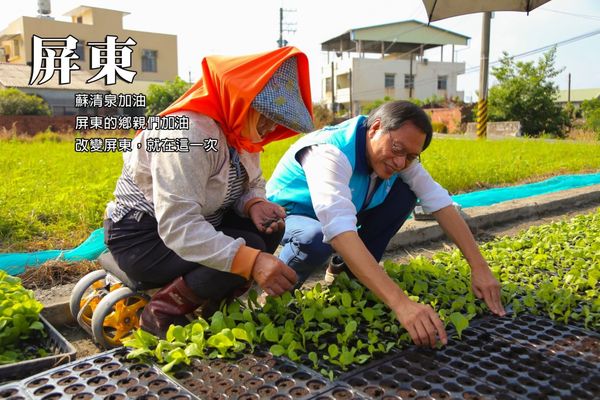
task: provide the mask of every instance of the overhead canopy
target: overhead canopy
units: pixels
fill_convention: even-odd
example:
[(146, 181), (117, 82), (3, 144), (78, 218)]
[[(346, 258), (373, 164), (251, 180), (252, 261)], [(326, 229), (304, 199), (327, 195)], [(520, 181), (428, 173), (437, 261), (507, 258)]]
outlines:
[(422, 0), (425, 6), (430, 22), (466, 14), (482, 12), (503, 11), (515, 11), (528, 12), (540, 6), (550, 0), (457, 0)]
[(412, 20), (387, 24), (353, 29), (320, 44), (323, 51), (354, 52), (359, 51), (358, 44), (360, 40), (360, 51), (368, 53), (381, 53), (383, 48), (386, 53), (407, 53), (423, 46), (424, 50), (435, 47), (452, 44), (459, 45), (467, 45), (470, 37)]

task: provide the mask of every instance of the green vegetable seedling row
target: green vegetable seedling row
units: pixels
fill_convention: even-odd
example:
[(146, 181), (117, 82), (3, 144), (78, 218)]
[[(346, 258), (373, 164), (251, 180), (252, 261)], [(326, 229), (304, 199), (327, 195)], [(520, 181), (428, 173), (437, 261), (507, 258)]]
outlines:
[[(39, 319), (39, 314), (43, 307), (41, 303), (35, 299), (32, 291), (24, 289), (19, 278), (11, 276), (0, 269), (0, 364), (8, 364), (27, 359), (46, 355), (46, 350), (36, 345), (35, 339), (32, 343), (31, 339), (42, 338), (45, 334), (43, 325)], [(26, 347), (23, 343), (28, 342)]]
[[(239, 301), (224, 306), (208, 322), (200, 319), (184, 327), (172, 325), (163, 341), (139, 329), (125, 344), (134, 348), (131, 357), (153, 357), (163, 364), (166, 371), (181, 363), (189, 364), (191, 358), (234, 358), (259, 347), (269, 349), (275, 356), (285, 356), (294, 361), (301, 362), (333, 379), (336, 373), (367, 362), (397, 348), (411, 345), (410, 336), (400, 325), (392, 312), (361, 284), (342, 273), (329, 288), (318, 284), (310, 290), (300, 290), (277, 297), (268, 297), (264, 306), (259, 305), (256, 292), (251, 291), (245, 304)], [(600, 330), (600, 304), (599, 293), (600, 265), (600, 210), (593, 214), (578, 217), (568, 222), (556, 223), (530, 229), (513, 238), (504, 237), (485, 244), (482, 249), (494, 273), (502, 284), (503, 302), (512, 306), (513, 316), (526, 311), (565, 323), (580, 321), (589, 329)], [(386, 260), (384, 267), (393, 280), (413, 299), (433, 307), (458, 338), (473, 318), (488, 311), (486, 305), (474, 297), (470, 287), (470, 271), (467, 263), (458, 251), (438, 253), (431, 258), (417, 257), (402, 266)]]

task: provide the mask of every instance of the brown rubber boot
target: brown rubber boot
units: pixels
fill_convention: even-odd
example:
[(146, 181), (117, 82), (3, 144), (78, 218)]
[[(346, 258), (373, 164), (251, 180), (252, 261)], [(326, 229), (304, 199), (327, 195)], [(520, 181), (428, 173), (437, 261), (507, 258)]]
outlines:
[(187, 285), (182, 277), (179, 277), (172, 282), (161, 289), (153, 295), (149, 303), (145, 306), (140, 319), (141, 328), (159, 337), (164, 338), (168, 329), (171, 324), (186, 324), (189, 322), (185, 317), (186, 314), (190, 313), (207, 301), (197, 296)]
[[(201, 309), (200, 316), (208, 321), (208, 320), (215, 312), (219, 310), (223, 300), (209, 299), (201, 305)], [(251, 280), (243, 284), (243, 285), (232, 290), (230, 294), (225, 297), (225, 303), (228, 304), (234, 300), (234, 299), (243, 295), (249, 290), (252, 284)]]

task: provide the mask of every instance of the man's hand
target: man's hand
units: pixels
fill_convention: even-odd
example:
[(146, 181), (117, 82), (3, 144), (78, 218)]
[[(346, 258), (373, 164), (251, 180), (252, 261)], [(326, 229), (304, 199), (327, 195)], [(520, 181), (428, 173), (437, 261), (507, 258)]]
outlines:
[(268, 253), (262, 252), (256, 257), (252, 272), (252, 277), (263, 290), (270, 296), (276, 296), (290, 290), (297, 281), (297, 276), (294, 270), (285, 264), (276, 257)]
[(397, 318), (410, 335), (414, 343), (419, 346), (428, 346), (435, 347), (438, 339), (445, 345), (447, 344), (447, 335), (443, 324), (435, 311), (429, 306), (406, 299), (399, 306), (394, 308)]
[(471, 278), (472, 288), (477, 298), (483, 299), (490, 310), (495, 314), (499, 316), (503, 316), (506, 314), (501, 301), (501, 287), (499, 283), (493, 275), (489, 267), (487, 264), (475, 266), (471, 268)]
[(259, 231), (269, 234), (273, 233), (277, 231), (281, 231), (285, 229), (285, 224), (284, 220), (286, 216), (286, 213), (284, 208), (274, 203), (267, 201), (261, 201), (252, 205), (248, 211), (249, 216)]

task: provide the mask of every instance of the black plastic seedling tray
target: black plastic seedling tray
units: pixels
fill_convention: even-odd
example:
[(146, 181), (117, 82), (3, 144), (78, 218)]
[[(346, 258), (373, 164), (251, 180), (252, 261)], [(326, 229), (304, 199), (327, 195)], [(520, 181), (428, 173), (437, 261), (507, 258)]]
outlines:
[(477, 381), (466, 375), (458, 373), (443, 364), (421, 354), (419, 350), (406, 350), (392, 359), (378, 365), (361, 370), (350, 376), (344, 377), (343, 381), (361, 393), (367, 398), (374, 399), (399, 399), (412, 398), (439, 399), (476, 399), (489, 398), (494, 391), (493, 387), (482, 382)]
[(51, 353), (47, 356), (18, 362), (0, 366), (0, 383), (24, 378), (56, 366), (72, 361), (76, 355), (76, 350), (73, 345), (69, 342), (40, 314), (40, 321), (44, 326), (46, 336), (39, 345)]
[(0, 398), (23, 399), (130, 399), (215, 399), (272, 400), (295, 399), (307, 400), (396, 399), (600, 399), (600, 370), (598, 360), (600, 335), (578, 327), (560, 325), (543, 318), (523, 315), (515, 319), (488, 316), (472, 322), (470, 327), (462, 333), (462, 340), (451, 338), (448, 345), (440, 349), (409, 347), (342, 374), (334, 383), (308, 367), (293, 362), (284, 357), (275, 357), (263, 350), (234, 360), (194, 360), (190, 366), (181, 366), (168, 377), (156, 365), (126, 359), (127, 349), (118, 349), (68, 364), (0, 388)]
[[(573, 358), (574, 352), (566, 359), (562, 355), (530, 343), (522, 343), (513, 337), (522, 338), (520, 331), (527, 328), (527, 324), (507, 318), (498, 319), (490, 318), (500, 328), (500, 324), (507, 324), (506, 331), (498, 329), (501, 336), (496, 335), (496, 329), (483, 321), (464, 331), (461, 341), (451, 339), (447, 347), (437, 350), (412, 347), (385, 361), (372, 364), (345, 376), (341, 380), (347, 383), (368, 398), (382, 399), (405, 398), (452, 399), (593, 399), (600, 398), (600, 370), (597, 363), (593, 365), (583, 357)], [(594, 333), (584, 331), (579, 328), (566, 327), (561, 330), (546, 330), (545, 334), (558, 332), (570, 332), (580, 338), (596, 337)], [(523, 316), (530, 323), (539, 323), (544, 320)], [(526, 332), (535, 339), (536, 333)], [(538, 329), (538, 337), (544, 333)]]
[(600, 334), (578, 327), (561, 324), (550, 320), (530, 315), (522, 315), (513, 320), (506, 318), (484, 318), (473, 323), (472, 327), (492, 333), (505, 339), (536, 350), (550, 357), (558, 357), (562, 362), (597, 371), (600, 364)]

